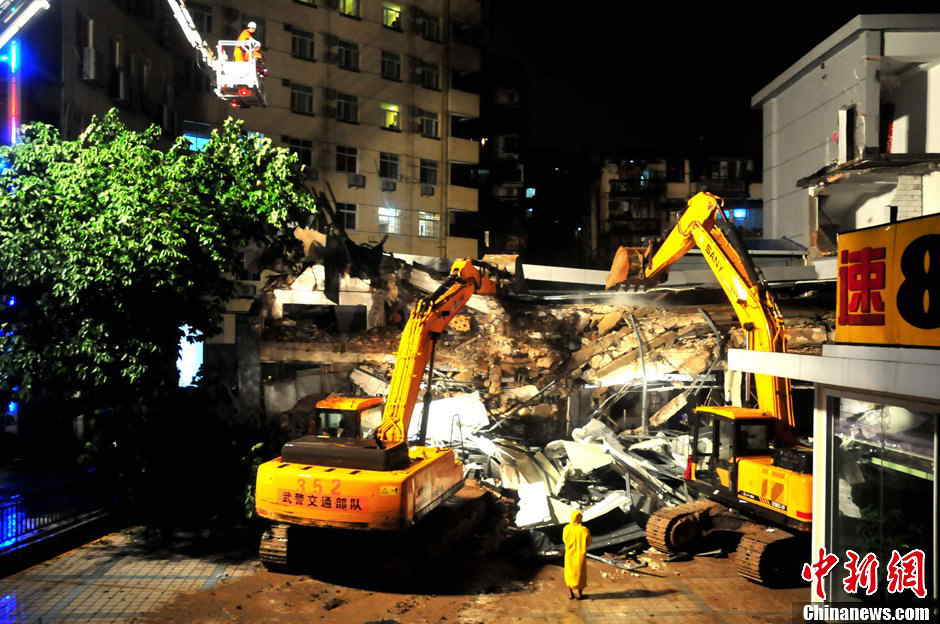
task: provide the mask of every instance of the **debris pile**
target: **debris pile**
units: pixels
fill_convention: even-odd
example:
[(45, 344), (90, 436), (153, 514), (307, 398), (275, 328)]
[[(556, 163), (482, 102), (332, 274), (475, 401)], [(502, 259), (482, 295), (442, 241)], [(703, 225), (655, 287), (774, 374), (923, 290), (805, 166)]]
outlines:
[[(578, 508), (594, 534), (592, 551), (602, 554), (640, 546), (646, 517), (660, 507), (691, 501), (682, 478), (689, 446), (680, 418), (697, 402), (727, 402), (735, 386), (725, 377), (725, 349), (744, 346), (744, 337), (729, 306), (719, 298), (691, 302), (688, 296), (660, 293), (628, 297), (629, 303), (553, 302), (472, 298), (464, 312), (454, 319), (436, 347), (427, 435), (429, 444), (455, 448), (470, 476), (515, 503), (514, 526), (531, 533), (539, 553), (548, 556), (560, 553), (561, 527)], [(437, 288), (441, 274), (413, 267), (409, 271), (386, 277), (379, 295), (387, 325), (357, 332), (340, 332), (318, 311), (266, 319), (261, 342), (261, 362), (324, 363), (349, 378), (355, 392), (372, 396), (385, 396), (408, 307), (419, 297)], [(783, 304), (790, 350), (805, 353), (818, 352), (834, 327), (831, 308)], [(409, 437), (416, 438), (423, 408), (416, 405)]]

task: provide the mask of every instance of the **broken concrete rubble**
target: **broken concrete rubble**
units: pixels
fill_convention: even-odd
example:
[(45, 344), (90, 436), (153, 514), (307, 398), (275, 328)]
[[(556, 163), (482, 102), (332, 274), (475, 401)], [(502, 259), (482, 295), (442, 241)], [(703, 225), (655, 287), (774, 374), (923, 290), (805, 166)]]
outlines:
[[(723, 352), (727, 346), (743, 346), (743, 334), (727, 304), (679, 304), (672, 294), (631, 297), (631, 305), (502, 301), (478, 297), (454, 320), (437, 344), (427, 442), (454, 448), (470, 475), (516, 502), (514, 521), (517, 528), (536, 532), (546, 554), (560, 542), (560, 529), (575, 508), (582, 510), (598, 545), (621, 547), (642, 542), (645, 518), (658, 508), (691, 500), (682, 478), (688, 442), (681, 420), (696, 402), (720, 399), (726, 376)], [(328, 365), (341, 372), (365, 395), (383, 396), (387, 391), (403, 324), (414, 301), (437, 288), (443, 276), (438, 266), (414, 265), (400, 267), (371, 293), (390, 324), (355, 332), (337, 332), (301, 316), (272, 319), (264, 329), (261, 346), (261, 361)], [(803, 353), (819, 349), (833, 326), (832, 314), (804, 305), (789, 307), (782, 304), (791, 349)], [(646, 398), (653, 438), (633, 436), (642, 397)], [(422, 412), (418, 405), (412, 419), (412, 435), (416, 433)]]

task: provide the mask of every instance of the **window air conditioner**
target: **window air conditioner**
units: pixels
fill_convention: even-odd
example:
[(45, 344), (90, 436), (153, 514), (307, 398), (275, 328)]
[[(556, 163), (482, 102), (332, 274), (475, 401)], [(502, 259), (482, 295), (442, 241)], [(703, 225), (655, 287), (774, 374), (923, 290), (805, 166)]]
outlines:
[(395, 191), (397, 187), (396, 181), (389, 179), (382, 179), (381, 183), (381, 187), (382, 191)]
[(358, 174), (350, 173), (348, 176), (348, 187), (353, 188), (366, 188), (366, 178), (363, 174)]
[(117, 69), (115, 74), (114, 95), (115, 99), (121, 102), (127, 102), (129, 98), (129, 84), (127, 71), (123, 69)]
[(86, 47), (82, 49), (82, 55), (81, 78), (85, 81), (93, 81), (97, 79), (96, 50), (90, 47)]

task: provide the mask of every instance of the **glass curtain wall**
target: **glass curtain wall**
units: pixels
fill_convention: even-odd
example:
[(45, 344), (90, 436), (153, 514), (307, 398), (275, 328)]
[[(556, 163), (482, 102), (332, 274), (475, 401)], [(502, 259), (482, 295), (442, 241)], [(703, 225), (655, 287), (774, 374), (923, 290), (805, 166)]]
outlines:
[[(910, 589), (893, 595), (887, 591), (892, 550), (903, 556), (920, 548), (925, 554), (924, 576), (929, 599), (936, 599), (934, 578), (937, 570), (936, 539), (937, 506), (935, 481), (937, 473), (936, 458), (937, 423), (940, 410), (936, 407), (897, 404), (889, 399), (863, 400), (830, 394), (827, 398), (827, 411), (832, 424), (831, 457), (831, 478), (828, 498), (830, 549), (841, 560), (829, 576), (831, 602), (868, 601), (881, 603), (902, 602), (909, 603), (918, 600)], [(877, 556), (877, 592), (867, 596), (867, 587), (850, 594), (842, 585), (847, 573), (844, 566), (849, 548), (864, 558), (869, 552)]]

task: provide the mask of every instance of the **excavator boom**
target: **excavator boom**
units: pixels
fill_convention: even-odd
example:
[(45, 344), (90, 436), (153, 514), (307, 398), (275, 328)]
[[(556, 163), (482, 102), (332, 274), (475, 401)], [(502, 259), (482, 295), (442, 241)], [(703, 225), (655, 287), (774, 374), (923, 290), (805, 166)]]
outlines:
[[(787, 352), (781, 313), (773, 297), (765, 285), (733, 227), (724, 216), (721, 199), (709, 193), (698, 193), (689, 200), (687, 209), (659, 247), (652, 254), (649, 249), (639, 257), (643, 260), (629, 262), (627, 271), (623, 269), (623, 257), (637, 256), (634, 249), (622, 247), (618, 252), (620, 263), (615, 259), (608, 288), (621, 284), (654, 283), (694, 246), (698, 247), (732, 306), (747, 337), (747, 349), (764, 352)], [(758, 407), (778, 420), (778, 435), (787, 438), (795, 427), (789, 379), (766, 375), (754, 375)]]
[(376, 437), (383, 442), (400, 442), (406, 439), (411, 417), (417, 398), (422, 377), (432, 353), (436, 341), (450, 322), (464, 307), (472, 294), (495, 294), (495, 283), (470, 260), (465, 259), (454, 262), (448, 279), (434, 293), (418, 301), (403, 331), (396, 357), (396, 364), (389, 388), (382, 423), (376, 432)]

